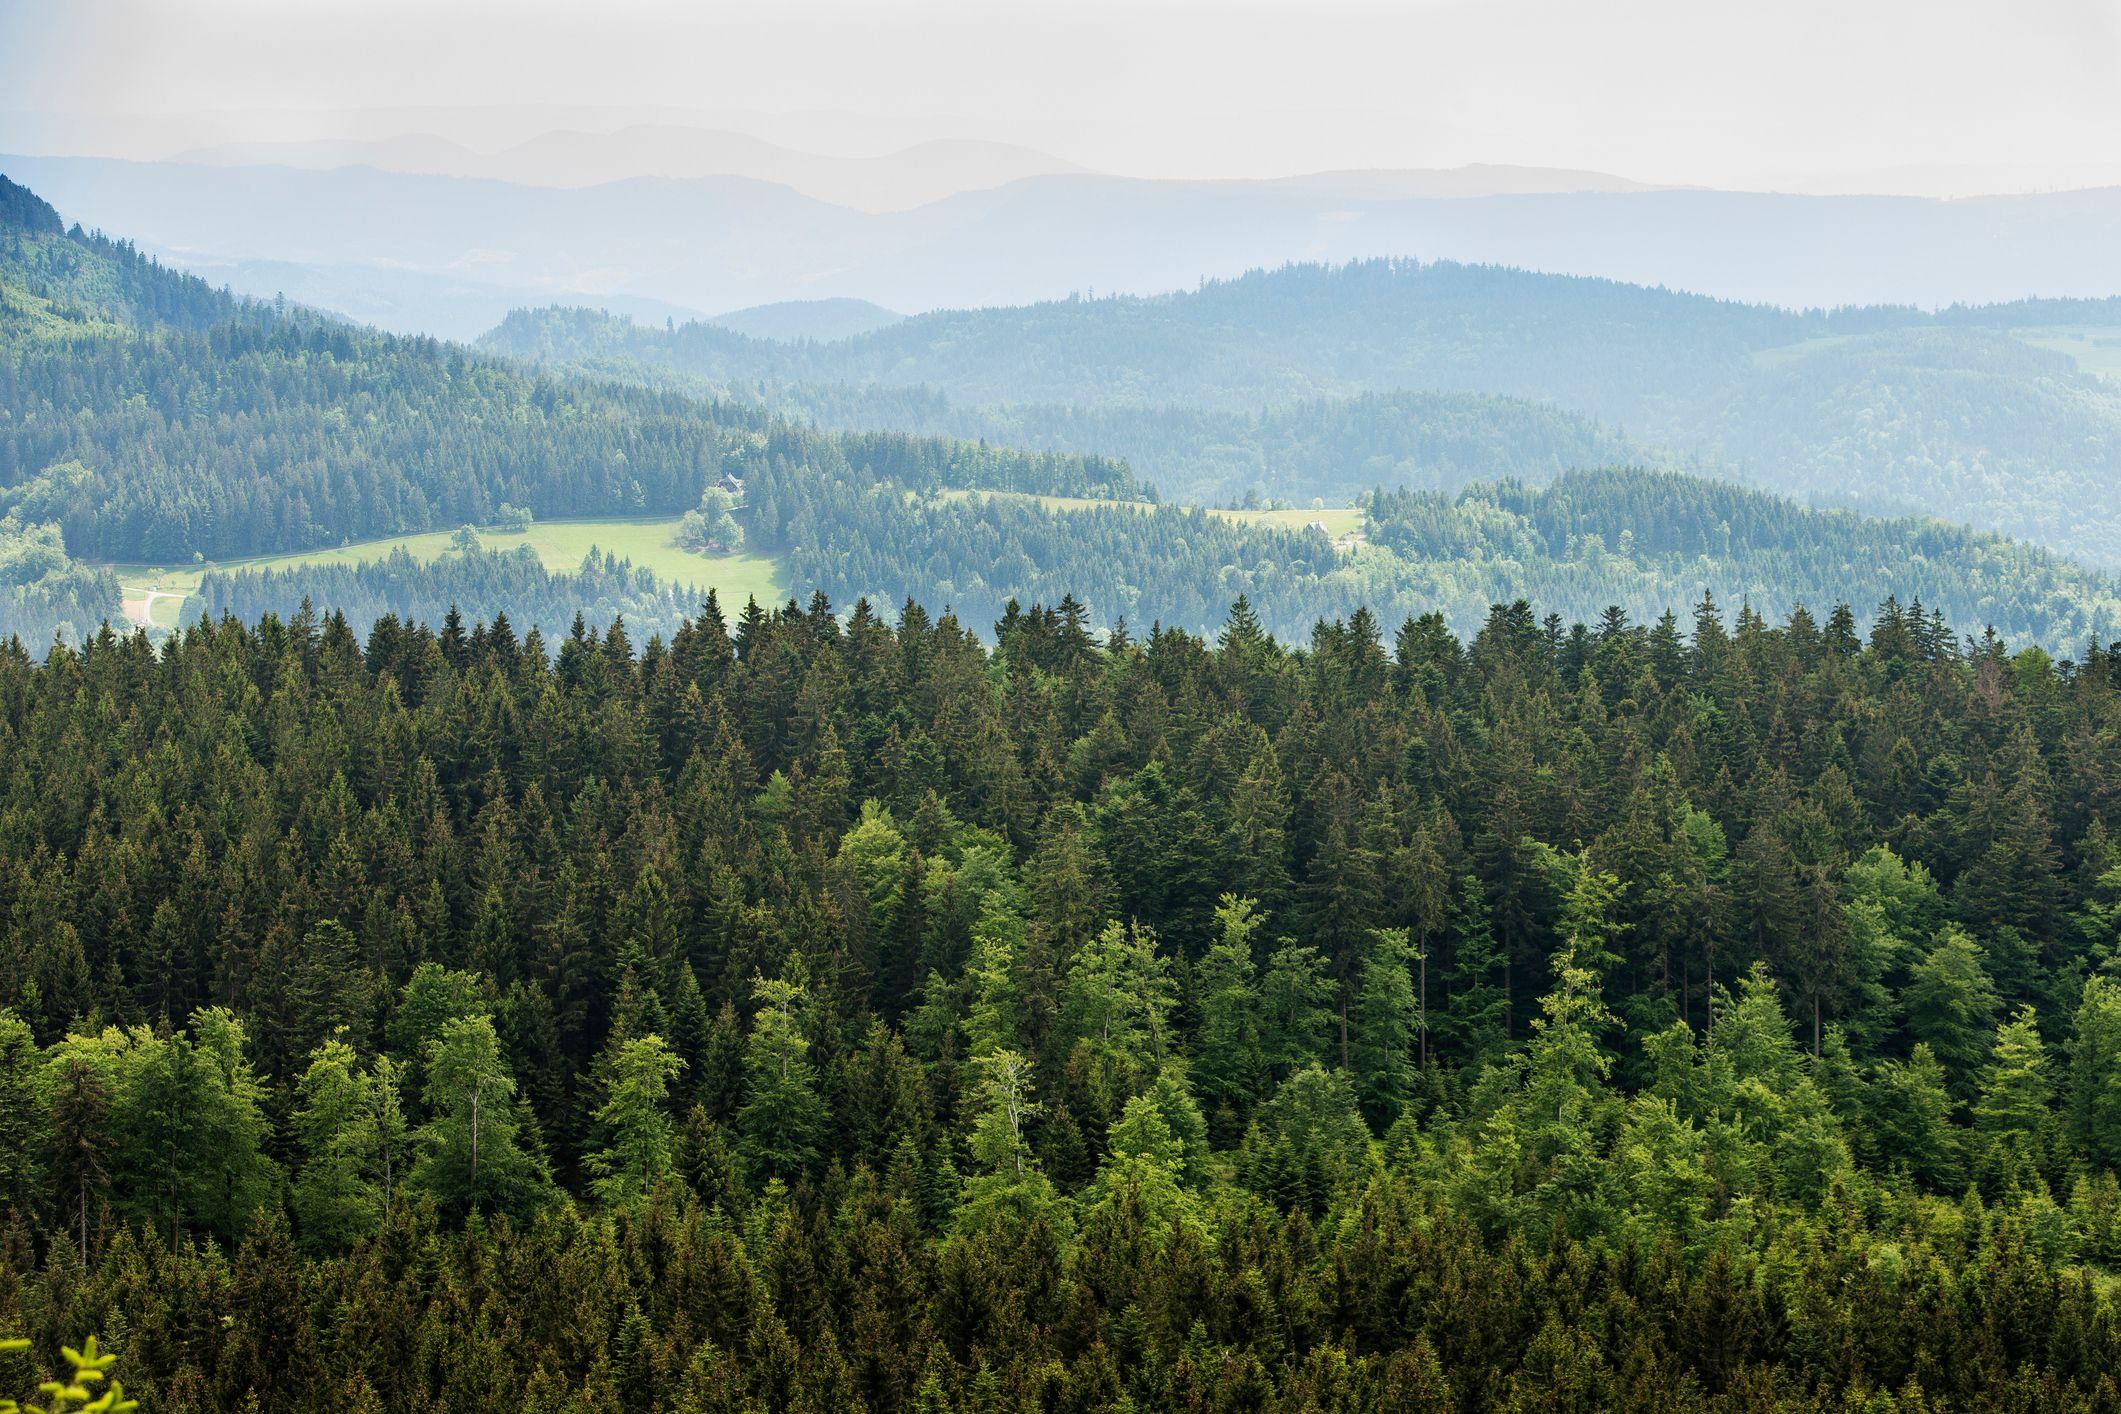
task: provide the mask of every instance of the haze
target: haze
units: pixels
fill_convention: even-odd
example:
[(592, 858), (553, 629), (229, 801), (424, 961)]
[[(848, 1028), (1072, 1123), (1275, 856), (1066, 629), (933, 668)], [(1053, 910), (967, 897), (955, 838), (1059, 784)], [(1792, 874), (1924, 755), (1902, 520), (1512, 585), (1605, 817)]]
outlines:
[(714, 128), (830, 156), (872, 156), (941, 137), (1021, 145), (1068, 165), (1143, 177), (1262, 177), (1314, 171), (1501, 163), (1587, 169), (1654, 183), (1819, 191), (1894, 191), (1936, 195), (2040, 190), (2121, 182), (2121, 26), (2114, 6), (2090, 0), (2040, 0), (2008, 7), (1962, 0), (1726, 6), (1679, 0), (1586, 4), (1549, 0), (1239, 7), (1161, 0), (1146, 4), (685, 4), (615, 0), (591, 18), (561, 4), (318, 0), (0, 0), (0, 151), (163, 159), (213, 145), (432, 135), (488, 153), (560, 128), (607, 132), (644, 121)]

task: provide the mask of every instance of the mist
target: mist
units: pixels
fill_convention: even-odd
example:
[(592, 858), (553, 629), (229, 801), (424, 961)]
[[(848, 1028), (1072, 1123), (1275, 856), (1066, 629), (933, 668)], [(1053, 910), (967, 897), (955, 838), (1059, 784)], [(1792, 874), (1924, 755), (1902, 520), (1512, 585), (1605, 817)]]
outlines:
[(607, 133), (638, 124), (702, 127), (830, 157), (873, 157), (938, 138), (1031, 148), (1057, 164), (1149, 178), (1258, 178), (1321, 171), (1501, 163), (1613, 173), (1643, 182), (1754, 189), (1959, 195), (2121, 182), (2121, 21), (2096, 0), (2039, 0), (2010, 8), (1968, 0), (1708, 6), (1671, 0), (1596, 6), (1535, 0), (1272, 7), (1155, 0), (1147, 4), (689, 4), (620, 0), (587, 15), (556, 3), (198, 0), (0, 2), (0, 151), (165, 159), (211, 145), (429, 136), (488, 155), (556, 130)]

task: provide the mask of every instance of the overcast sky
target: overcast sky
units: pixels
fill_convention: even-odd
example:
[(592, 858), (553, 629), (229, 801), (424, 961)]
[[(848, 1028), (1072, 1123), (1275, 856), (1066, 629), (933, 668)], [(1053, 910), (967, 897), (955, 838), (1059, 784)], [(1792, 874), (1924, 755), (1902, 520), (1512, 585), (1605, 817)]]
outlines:
[(1197, 0), (981, 0), (977, 4), (615, 0), (0, 0), (0, 150), (163, 156), (203, 142), (430, 131), (495, 147), (558, 124), (610, 128), (641, 117), (715, 123), (794, 145), (857, 154), (938, 135), (1024, 143), (1096, 169), (1157, 176), (1275, 175), (1318, 169), (1501, 162), (1590, 168), (1647, 180), (1739, 186), (2030, 189), (2121, 180), (2121, 5), (2112, 0), (1426, 0), (1238, 5)]

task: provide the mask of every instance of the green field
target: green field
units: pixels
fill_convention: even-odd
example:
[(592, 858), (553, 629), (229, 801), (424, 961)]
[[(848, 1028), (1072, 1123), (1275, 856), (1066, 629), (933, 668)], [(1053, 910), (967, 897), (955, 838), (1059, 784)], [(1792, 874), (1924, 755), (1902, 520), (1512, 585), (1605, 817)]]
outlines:
[(1329, 537), (1337, 541), (1359, 534), (1365, 525), (1365, 513), (1358, 507), (1331, 507), (1322, 509), (1292, 508), (1269, 510), (1213, 509), (1209, 513), (1221, 518), (1241, 523), (1270, 525), (1287, 529), (1301, 529), (1315, 522), (1322, 524)]
[(2121, 329), (2110, 326), (2048, 326), (2014, 331), (2018, 338), (2035, 346), (2066, 354), (2074, 360), (2081, 371), (2110, 379), (2121, 379)]
[[(676, 517), (541, 522), (525, 532), (480, 532), (481, 545), (490, 549), (532, 548), (550, 571), (576, 570), (592, 548), (618, 554), (666, 581), (716, 590), (730, 613), (754, 596), (769, 604), (785, 595), (779, 563), (770, 557), (745, 554), (707, 558), (674, 545)], [(185, 600), (195, 592), (204, 573), (218, 569), (280, 569), (310, 565), (356, 564), (383, 559), (399, 548), (426, 561), (447, 552), (453, 530), (367, 541), (325, 550), (181, 567), (115, 566), (124, 591), (124, 612), (133, 622), (174, 628), (183, 617)]]

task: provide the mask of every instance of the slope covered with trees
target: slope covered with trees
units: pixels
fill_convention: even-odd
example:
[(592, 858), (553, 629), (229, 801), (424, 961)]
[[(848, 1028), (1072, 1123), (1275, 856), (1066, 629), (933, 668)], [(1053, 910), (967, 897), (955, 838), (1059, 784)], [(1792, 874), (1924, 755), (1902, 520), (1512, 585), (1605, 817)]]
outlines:
[(2100, 1407), (2115, 1394), (2121, 1162), (2121, 657), (2013, 652), (1886, 604), (1865, 633), (1851, 614), (1544, 628), (1531, 605), (1500, 606), (1467, 642), (1430, 614), (1387, 632), (1365, 611), (1282, 648), (1239, 603), (1212, 643), (1178, 631), (1100, 644), (1073, 602), (1009, 614), (990, 653), (952, 617), (836, 617), (825, 602), (726, 623), (709, 611), (642, 656), (621, 639), (379, 624), (363, 643), (339, 617), (193, 626), (156, 653), (143, 636), (0, 660), (0, 1231), (0, 1323), (49, 1347), (91, 1325), (107, 1333), (129, 1391), (153, 1408), (917, 1408)]
[[(1212, 498), (1229, 488), (1201, 476), (1271, 454), (1287, 472), (1267, 493), (1301, 502), (1348, 484), (1352, 462), (1393, 439), (1358, 424), (1420, 423), (1425, 410), (1364, 402), (1363, 395), (1419, 392), (1529, 399), (1595, 419), (1630, 438), (1722, 466), (1786, 495), (1895, 513), (1918, 510), (2017, 536), (2109, 566), (2121, 564), (2121, 527), (2103, 510), (2121, 466), (2121, 389), (2011, 336), (2014, 329), (2121, 323), (2121, 302), (2049, 300), (1928, 312), (1891, 306), (1798, 312), (1610, 282), (1444, 262), (1364, 261), (1341, 267), (1293, 266), (1157, 298), (1075, 300), (1017, 308), (937, 312), (835, 344), (796, 347), (751, 340), (704, 325), (655, 330), (584, 310), (517, 311), (483, 342), (496, 351), (638, 378), (655, 368), (737, 396), (769, 395), (834, 422), (851, 399), (884, 425), (959, 430), (1020, 442), (1130, 455), (1150, 478)], [(1464, 401), (1456, 417), (1486, 426), (1462, 446), (1486, 460), (1468, 479), (1545, 479), (1559, 450), (1566, 467), (1608, 461), (1577, 437), (1528, 441), (1520, 405)], [(1217, 424), (1236, 423), (1240, 452), (1217, 453)], [(1175, 454), (1170, 445), (1204, 432), (1207, 440)], [(1416, 476), (1403, 484), (1454, 490)], [(858, 388), (859, 395), (793, 385)], [(1331, 413), (1301, 405), (1342, 401)]]
[[(21, 214), (0, 241), (0, 507), (60, 525), (75, 557), (159, 563), (306, 549), (393, 534), (488, 521), (504, 502), (543, 517), (681, 512), (692, 507), (728, 452), (769, 425), (756, 407), (709, 403), (677, 393), (530, 373), (433, 340), (388, 337), (296, 310), (234, 302), (98, 237), (57, 229), (49, 208), (16, 186), (7, 209)], [(1058, 494), (1127, 494), (1126, 469), (1083, 458), (1037, 457), (872, 439), (849, 453), (888, 462), (893, 476), (907, 460), (932, 459), (971, 483)]]
[(1470, 487), (1456, 495), (1382, 491), (1369, 499), (1369, 543), (1341, 554), (1322, 531), (1236, 523), (1197, 509), (1118, 506), (1054, 509), (1031, 498), (956, 494), (931, 486), (888, 484), (838, 469), (826, 435), (783, 428), (744, 456), (750, 541), (785, 553), (792, 582), (846, 602), (861, 596), (950, 604), (975, 624), (998, 619), (1011, 601), (1080, 599), (1100, 621), (1210, 629), (1229, 598), (1247, 594), (1270, 633), (1300, 640), (1319, 619), (1345, 616), (1364, 603), (1393, 619), (1435, 610), (1458, 632), (1472, 632), (1494, 604), (1527, 597), (1589, 622), (1612, 605), (1645, 622), (1701, 596), (1778, 615), (1793, 607), (1890, 596), (2059, 650), (2121, 637), (2121, 601), (2111, 580), (2042, 551), (1930, 520), (1871, 520), (1845, 512), (1809, 510), (1765, 493), (1676, 473), (1620, 469), (1569, 474), (1547, 489), (1515, 484)]
[(1233, 506), (1258, 502), (1345, 505), (1375, 487), (1457, 491), (1471, 482), (1506, 476), (1540, 484), (1569, 469), (1643, 461), (1652, 455), (1589, 419), (1531, 401), (1478, 394), (1403, 392), (1311, 401), (1248, 413), (1187, 406), (958, 405), (931, 389), (792, 384), (758, 390), (760, 401), (783, 414), (828, 428), (893, 427), (924, 434), (1120, 458), (1165, 499), (1190, 504)]

